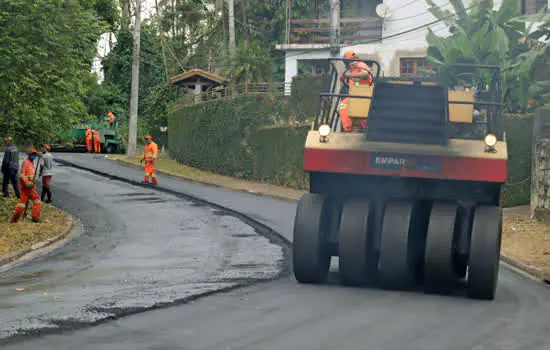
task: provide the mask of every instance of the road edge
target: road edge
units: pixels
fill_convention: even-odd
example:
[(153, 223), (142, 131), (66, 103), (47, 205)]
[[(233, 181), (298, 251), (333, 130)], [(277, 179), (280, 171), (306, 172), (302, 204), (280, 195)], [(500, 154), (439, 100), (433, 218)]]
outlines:
[[(200, 180), (188, 176), (177, 174), (161, 169), (154, 169), (157, 173), (173, 177), (194, 183), (196, 183), (224, 189), (232, 191), (246, 193), (258, 196), (272, 198), (289, 202), (297, 203), (299, 200), (299, 198), (290, 198), (287, 196), (280, 195), (259, 191), (253, 191), (220, 184), (215, 182), (209, 181)], [(143, 167), (122, 159), (113, 159), (107, 157), (106, 159), (110, 161), (116, 162), (123, 165), (138, 169), (142, 169)], [(298, 190), (294, 191), (302, 192)]]
[(75, 225), (75, 219), (71, 215), (67, 213), (68, 217), (68, 221), (61, 231), (59, 235), (44, 241), (35, 244), (29, 247), (23, 248), (19, 250), (4, 256), (0, 258), (0, 270), (4, 270), (14, 263), (18, 263), (25, 262), (29, 261), (35, 258), (35, 253), (40, 250), (50, 247), (54, 250), (53, 244), (65, 239), (74, 229)]
[[(160, 169), (155, 169), (158, 173), (166, 175), (186, 181), (228, 190), (238, 192), (247, 193), (262, 197), (268, 197), (283, 200), (289, 202), (297, 203), (299, 199), (286, 197), (282, 195), (276, 195), (258, 191), (250, 191), (207, 181), (204, 181)], [(501, 262), (503, 262), (518, 269), (532, 278), (545, 283), (550, 283), (550, 273), (528, 265), (508, 255), (501, 251)], [(141, 169), (143, 167), (121, 159), (107, 158), (106, 159), (131, 168)], [(62, 161), (78, 168), (84, 169), (107, 176), (112, 176), (112, 175), (89, 168), (78, 165), (69, 161), (64, 160)], [(286, 238), (282, 237), (282, 235), (278, 234), (280, 236), (286, 241)], [(217, 204), (208, 202), (212, 204), (223, 207)], [(272, 232), (277, 232), (270, 228), (269, 228)], [(204, 201), (204, 200), (198, 197), (197, 199)], [(245, 216), (244, 214), (240, 213), (238, 214)]]

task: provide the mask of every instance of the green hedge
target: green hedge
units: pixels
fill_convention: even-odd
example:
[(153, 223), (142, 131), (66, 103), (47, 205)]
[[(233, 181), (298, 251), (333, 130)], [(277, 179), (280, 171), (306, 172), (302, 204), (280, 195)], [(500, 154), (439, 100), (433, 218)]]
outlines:
[(252, 135), (263, 126), (273, 123), (273, 120), (283, 119), (289, 115), (288, 101), (279, 96), (265, 95), (244, 95), (231, 99), (213, 101), (189, 106), (173, 112), (168, 118), (169, 142), (169, 151), (172, 158), (191, 166), (225, 175), (241, 178), (252, 179), (254, 175), (254, 153), (250, 144)]
[[(242, 96), (227, 100), (219, 100), (187, 107), (171, 114), (169, 118), (169, 152), (174, 159), (191, 166), (229, 176), (303, 189), (308, 188), (308, 179), (303, 170), (303, 150), (308, 127), (264, 127), (273, 123), (273, 115), (283, 119), (289, 116), (293, 103), (278, 96), (257, 95), (255, 96)], [(507, 134), (509, 158), (509, 183), (504, 186), (502, 200), (504, 206), (527, 204), (529, 200), (531, 163), (532, 117), (506, 116), (505, 121), (505, 129)]]
[(528, 204), (530, 199), (530, 195), (532, 156), (533, 117), (511, 116), (506, 116), (504, 120), (504, 125), (508, 146), (508, 183), (503, 187), (502, 196), (502, 202), (504, 206), (512, 206)]

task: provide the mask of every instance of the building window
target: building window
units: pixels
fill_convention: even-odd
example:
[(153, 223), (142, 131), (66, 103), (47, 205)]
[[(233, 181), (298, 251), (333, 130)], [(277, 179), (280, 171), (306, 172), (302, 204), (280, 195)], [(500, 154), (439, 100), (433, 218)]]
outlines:
[(522, 0), (523, 4), (523, 13), (526, 14), (535, 14), (541, 11), (547, 4), (547, 0)]
[(400, 58), (400, 76), (404, 77), (417, 76), (423, 76), (421, 69), (426, 69), (433, 70), (433, 65), (425, 58)]

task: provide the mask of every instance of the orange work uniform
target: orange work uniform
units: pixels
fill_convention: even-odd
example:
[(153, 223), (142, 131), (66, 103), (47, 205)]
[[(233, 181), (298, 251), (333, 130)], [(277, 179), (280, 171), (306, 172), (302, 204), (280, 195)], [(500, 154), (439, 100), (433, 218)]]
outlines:
[(101, 153), (100, 136), (98, 131), (97, 130), (93, 130), (92, 133), (93, 133), (94, 141), (94, 152), (97, 153)]
[(36, 190), (35, 177), (35, 171), (33, 162), (28, 158), (24, 160), (24, 161), (20, 170), (19, 177), (19, 185), (21, 192), (19, 201), (14, 211), (13, 216), (10, 221), (13, 222), (17, 222), (23, 214), (28, 200), (32, 207), (32, 221), (40, 221), (41, 200)]
[(92, 151), (92, 131), (91, 129), (87, 129), (85, 134), (86, 138), (86, 144), (88, 153), (91, 153)]
[[(337, 109), (338, 110), (342, 126), (344, 132), (352, 132), (352, 121), (349, 115), (349, 98), (346, 98), (340, 102)], [(365, 70), (371, 71), (370, 67), (365, 63), (360, 61), (355, 63), (355, 67), (350, 70), (351, 73), (360, 73)], [(360, 85), (371, 85), (373, 80), (371, 75), (368, 75), (362, 80), (358, 82), (349, 81), (357, 86)], [(366, 120), (362, 120), (361, 123), (362, 128), (366, 128)]]
[(158, 148), (157, 144), (152, 141), (148, 144), (145, 144), (144, 149), (142, 160), (145, 160), (145, 174), (144, 181), (148, 183), (148, 179), (150, 176), (154, 185), (158, 184), (154, 168), (157, 160), (158, 152)]

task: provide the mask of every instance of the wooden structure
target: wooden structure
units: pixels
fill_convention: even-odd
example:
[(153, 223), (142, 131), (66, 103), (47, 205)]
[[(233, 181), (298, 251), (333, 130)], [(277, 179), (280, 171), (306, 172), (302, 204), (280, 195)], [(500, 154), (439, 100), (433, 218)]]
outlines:
[(180, 87), (192, 89), (194, 90), (196, 99), (199, 100), (201, 95), (202, 94), (218, 87), (227, 85), (231, 80), (213, 73), (204, 71), (200, 69), (192, 69), (169, 79), (169, 82), (174, 85)]
[[(287, 25), (290, 34), (287, 37), (287, 44), (328, 44), (330, 41), (330, 27), (329, 18), (324, 19), (289, 20)], [(383, 22), (381, 18), (340, 18), (340, 44), (349, 44), (357, 41), (362, 42), (379, 41), (382, 37), (382, 28)]]
[(550, 105), (542, 108), (538, 111), (534, 121), (533, 138), (533, 149), (531, 185), (531, 198), (530, 202), (531, 210), (531, 217), (540, 220), (550, 220)]

